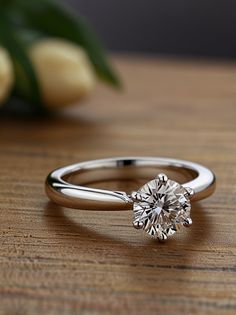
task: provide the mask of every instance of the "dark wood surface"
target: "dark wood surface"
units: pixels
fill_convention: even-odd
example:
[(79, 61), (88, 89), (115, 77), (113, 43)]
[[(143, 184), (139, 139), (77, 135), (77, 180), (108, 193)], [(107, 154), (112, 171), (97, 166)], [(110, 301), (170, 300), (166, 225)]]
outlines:
[[(99, 86), (91, 98), (86, 104), (66, 110), (51, 118), (13, 117), (1, 114), (0, 122), (0, 314), (14, 315), (25, 314), (172, 314), (236, 314), (236, 113), (236, 65), (232, 63), (186, 62), (130, 57), (115, 59), (125, 83), (125, 88), (122, 94)], [(216, 192), (213, 196), (194, 205), (192, 210), (193, 228), (184, 230), (164, 244), (149, 239), (144, 233), (131, 228), (132, 212), (91, 212), (63, 209), (49, 202), (44, 192), (44, 180), (48, 172), (57, 167), (83, 160), (120, 155), (146, 155), (175, 157), (196, 161), (213, 169), (217, 176), (218, 183)]]

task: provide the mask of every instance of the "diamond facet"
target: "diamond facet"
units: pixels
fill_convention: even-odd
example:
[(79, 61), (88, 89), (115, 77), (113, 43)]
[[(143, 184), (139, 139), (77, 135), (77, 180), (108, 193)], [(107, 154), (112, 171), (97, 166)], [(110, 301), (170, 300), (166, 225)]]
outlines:
[(164, 181), (159, 177), (147, 183), (138, 190), (139, 199), (134, 201), (133, 211), (134, 209), (134, 226), (141, 226), (150, 235), (158, 238), (162, 240), (166, 239), (168, 236), (172, 235), (178, 230), (180, 226), (185, 225), (190, 216), (191, 205), (190, 204), (189, 196), (185, 188), (175, 181), (168, 179)]

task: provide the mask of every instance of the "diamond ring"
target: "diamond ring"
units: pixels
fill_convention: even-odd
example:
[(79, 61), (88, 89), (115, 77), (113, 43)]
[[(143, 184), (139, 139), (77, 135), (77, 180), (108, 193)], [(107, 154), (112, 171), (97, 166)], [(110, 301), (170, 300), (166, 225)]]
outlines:
[[(87, 210), (126, 210), (133, 209), (133, 224), (134, 228), (146, 231), (151, 236), (161, 240), (165, 240), (170, 236), (176, 233), (182, 226), (187, 227), (191, 226), (192, 222), (191, 217), (191, 201), (199, 200), (207, 197), (213, 193), (215, 188), (215, 174), (207, 168), (199, 164), (187, 161), (168, 158), (146, 157), (119, 157), (83, 162), (60, 168), (55, 170), (48, 175), (45, 186), (48, 197), (53, 201), (58, 204), (66, 207)], [(129, 192), (92, 188), (86, 185), (92, 182), (115, 180), (121, 180), (140, 179), (149, 177), (149, 181), (135, 191)], [(168, 172), (176, 175), (174, 176), (182, 177), (182, 184), (176, 181), (167, 176)], [(165, 172), (156, 172), (160, 169)], [(76, 179), (76, 184), (72, 182)], [(155, 178), (150, 180), (151, 176)]]

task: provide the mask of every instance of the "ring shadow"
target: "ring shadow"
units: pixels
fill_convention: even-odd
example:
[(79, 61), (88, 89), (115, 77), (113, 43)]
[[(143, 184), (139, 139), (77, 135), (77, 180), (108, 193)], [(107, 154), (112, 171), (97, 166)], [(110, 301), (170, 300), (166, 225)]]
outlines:
[[(100, 233), (84, 225), (75, 222), (65, 214), (63, 208), (50, 201), (46, 204), (45, 211), (45, 217), (46, 223), (50, 229), (60, 236), (65, 235), (66, 237), (60, 239), (64, 245), (77, 246), (79, 242), (82, 253), (84, 251), (88, 253), (93, 249), (95, 244), (99, 244), (99, 248), (102, 248), (102, 252), (112, 250), (114, 255), (118, 257), (123, 257), (125, 262), (128, 259), (129, 264), (132, 265), (135, 261), (135, 266), (137, 263), (137, 259), (142, 258), (138, 263), (142, 264), (151, 263), (153, 266), (168, 265), (168, 260), (165, 256), (165, 253), (172, 254), (171, 262), (174, 256), (174, 263), (178, 265), (186, 264), (190, 258), (190, 254), (195, 252), (188, 249), (198, 246), (206, 240), (208, 235), (211, 233), (211, 224), (203, 210), (204, 210), (200, 204), (195, 202), (192, 206), (192, 218), (194, 223), (192, 227), (187, 229), (186, 234), (178, 233), (174, 237), (169, 239), (165, 242), (159, 242), (154, 238), (144, 239), (142, 244), (140, 244), (139, 240), (136, 242), (123, 240), (117, 237), (113, 237), (104, 233)], [(107, 225), (109, 225), (109, 217), (107, 220)], [(56, 219), (59, 224), (55, 225)]]

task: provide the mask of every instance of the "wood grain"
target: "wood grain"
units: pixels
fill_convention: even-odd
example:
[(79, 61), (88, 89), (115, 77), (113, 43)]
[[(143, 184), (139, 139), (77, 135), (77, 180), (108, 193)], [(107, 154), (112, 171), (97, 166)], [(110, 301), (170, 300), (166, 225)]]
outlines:
[[(115, 61), (126, 85), (121, 94), (99, 86), (90, 100), (84, 105), (66, 110), (54, 117), (42, 118), (1, 116), (0, 121), (0, 306), (0, 314), (14, 315), (55, 314), (186, 314), (236, 314), (236, 102), (236, 64), (198, 61), (180, 61), (130, 56), (116, 58)], [(119, 155), (149, 155), (174, 157), (192, 160), (203, 164), (213, 169), (217, 176), (218, 184), (216, 193), (211, 197), (193, 206), (192, 215), (194, 223), (191, 229), (186, 229), (163, 245), (151, 240), (144, 234), (131, 228), (132, 212), (89, 212), (63, 209), (49, 202), (44, 193), (44, 179), (49, 171), (59, 166), (84, 160)]]

